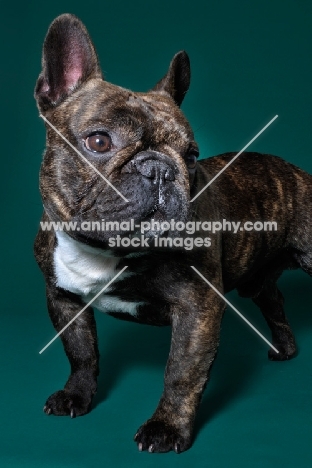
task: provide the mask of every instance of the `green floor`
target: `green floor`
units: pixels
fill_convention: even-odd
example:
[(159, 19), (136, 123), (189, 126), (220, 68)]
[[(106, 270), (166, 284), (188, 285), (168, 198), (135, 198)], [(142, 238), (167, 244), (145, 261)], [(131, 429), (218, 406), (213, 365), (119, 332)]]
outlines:
[[(74, 420), (43, 415), (42, 408), (47, 397), (63, 385), (68, 375), (68, 365), (59, 339), (40, 356), (38, 351), (55, 335), (46, 310), (43, 279), (33, 259), (32, 245), (42, 210), (38, 189), (38, 174), (45, 136), (32, 95), (36, 79), (39, 73), (42, 42), (49, 23), (61, 12), (75, 12), (86, 24), (96, 44), (107, 80), (135, 90), (148, 90), (164, 73), (173, 54), (183, 48), (189, 52), (192, 65), (192, 85), (182, 107), (194, 128), (203, 158), (226, 151), (239, 151), (276, 113), (280, 117), (249, 149), (279, 155), (312, 173), (311, 106), (312, 47), (311, 34), (312, 4), (307, 0), (203, 1), (163, 0), (153, 3), (142, 0), (107, 2), (72, 0), (55, 0), (52, 5), (38, 1), (22, 2), (17, 1), (1, 6), (0, 32), (2, 48), (0, 97), (1, 159), (0, 193), (1, 207), (1, 269), (0, 358), (1, 362), (0, 387), (1, 416), (0, 433), (0, 467), (29, 468), (166, 467), (257, 468), (306, 468), (312, 465), (312, 279), (300, 272), (286, 273), (281, 280), (281, 288), (285, 295), (286, 310), (299, 344), (299, 355), (290, 362), (274, 363), (267, 360), (267, 345), (230, 310), (226, 313), (222, 330), (220, 350), (197, 418), (194, 444), (190, 450), (180, 455), (139, 453), (132, 438), (140, 424), (151, 415), (161, 394), (163, 374), (169, 347), (170, 331), (120, 322), (97, 312), (101, 357), (101, 372), (99, 389), (92, 413)], [(229, 299), (269, 338), (269, 331), (258, 311), (251, 302), (231, 294)]]
[[(19, 286), (26, 303), (17, 303), (13, 295), (2, 316), (1, 327), (3, 334), (1, 345), (2, 375), (1, 398), (1, 444), (0, 467), (99, 467), (104, 465), (126, 467), (191, 466), (240, 467), (308, 467), (312, 464), (311, 432), (312, 388), (311, 355), (312, 318), (307, 306), (310, 302), (311, 280), (300, 272), (286, 275), (280, 283), (286, 298), (287, 310), (299, 344), (299, 355), (290, 362), (274, 363), (266, 360), (267, 347), (232, 311), (227, 310), (223, 324), (220, 351), (197, 418), (194, 444), (190, 450), (180, 455), (139, 453), (132, 438), (137, 428), (152, 412), (156, 405), (162, 389), (162, 378), (169, 346), (170, 330), (154, 328), (121, 322), (97, 313), (101, 355), (101, 373), (98, 392), (92, 412), (86, 416), (74, 419), (44, 415), (42, 409), (46, 396), (63, 386), (68, 372), (68, 365), (59, 340), (40, 356), (38, 351), (54, 334), (45, 311), (43, 293), (35, 291), (42, 286), (40, 276), (32, 292), (27, 279)], [(264, 321), (251, 302), (231, 295), (230, 299), (265, 335), (269, 336)]]

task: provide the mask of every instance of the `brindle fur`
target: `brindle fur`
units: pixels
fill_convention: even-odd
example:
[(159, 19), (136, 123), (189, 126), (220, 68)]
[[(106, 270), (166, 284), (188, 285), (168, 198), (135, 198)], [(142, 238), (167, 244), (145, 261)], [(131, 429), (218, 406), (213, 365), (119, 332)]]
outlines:
[[(166, 202), (161, 208), (164, 219), (253, 221), (262, 220), (276, 220), (278, 232), (257, 232), (219, 233), (213, 236), (211, 248), (191, 250), (152, 250), (139, 257), (127, 257), (128, 252), (114, 252), (120, 256), (119, 269), (126, 265), (133, 274), (113, 285), (110, 293), (129, 301), (144, 301), (147, 305), (140, 306), (137, 317), (115, 312), (116, 317), (151, 324), (172, 326), (172, 342), (165, 374), (164, 391), (155, 413), (139, 430), (135, 437), (140, 449), (158, 452), (173, 450), (180, 452), (190, 447), (195, 414), (217, 350), (224, 303), (190, 268), (192, 264), (223, 293), (236, 288), (242, 296), (251, 297), (260, 308), (271, 330), (273, 343), (280, 353), (269, 352), (270, 359), (286, 360), (294, 356), (296, 349), (294, 338), (283, 310), (283, 298), (275, 283), (285, 268), (300, 268), (312, 275), (311, 225), (312, 179), (310, 175), (277, 157), (255, 153), (244, 153), (192, 204), (190, 200), (235, 154), (230, 153), (199, 161), (195, 175), (188, 172), (185, 160), (190, 149), (196, 147), (192, 130), (179, 107), (188, 88), (190, 75), (188, 58), (184, 51), (175, 56), (165, 77), (149, 93), (135, 93), (103, 81), (94, 48), (84, 27), (74, 15), (62, 15), (53, 22), (46, 37), (43, 54), (43, 70), (38, 80), (35, 93), (39, 109), (81, 152), (85, 152), (82, 141), (91, 131), (103, 129), (114, 136), (115, 150), (98, 158), (88, 155), (93, 165), (100, 171), (130, 200), (125, 202), (47, 125), (47, 147), (40, 175), (40, 187), (45, 210), (43, 220), (80, 221), (106, 218), (117, 220), (134, 218), (139, 221), (158, 208), (155, 190), (161, 189)], [(71, 373), (64, 389), (51, 395), (45, 406), (45, 413), (59, 415), (83, 415), (90, 410), (98, 373), (98, 355), (96, 327), (92, 311), (90, 307), (60, 336), (71, 365)], [(58, 332), (83, 306), (80, 297), (56, 286), (53, 259), (56, 240), (54, 233), (40, 230), (35, 243), (36, 259), (46, 278), (49, 315)], [(138, 156), (143, 154), (166, 165), (174, 172), (174, 181), (162, 179), (154, 185), (138, 165)], [(102, 233), (84, 233), (70, 232), (71, 236), (94, 247), (107, 248), (107, 237)]]

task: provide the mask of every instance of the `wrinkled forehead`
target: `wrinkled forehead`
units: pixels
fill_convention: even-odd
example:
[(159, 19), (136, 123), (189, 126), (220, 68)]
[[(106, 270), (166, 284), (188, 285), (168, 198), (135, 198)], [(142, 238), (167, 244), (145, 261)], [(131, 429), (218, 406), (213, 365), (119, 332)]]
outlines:
[(147, 93), (136, 93), (97, 79), (91, 81), (79, 91), (74, 94), (68, 110), (72, 109), (71, 123), (80, 134), (86, 131), (95, 131), (100, 129), (124, 132), (130, 140), (144, 139), (145, 136), (153, 140), (157, 144), (160, 140), (170, 142), (187, 142), (193, 139), (193, 135), (190, 125), (179, 108), (174, 103), (171, 98), (164, 93), (151, 92)]

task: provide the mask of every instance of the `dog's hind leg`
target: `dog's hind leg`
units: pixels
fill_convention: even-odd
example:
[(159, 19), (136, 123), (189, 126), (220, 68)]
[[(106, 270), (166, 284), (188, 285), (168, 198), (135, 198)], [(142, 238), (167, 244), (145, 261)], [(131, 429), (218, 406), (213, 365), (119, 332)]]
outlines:
[(277, 354), (273, 349), (269, 349), (268, 356), (270, 360), (280, 361), (287, 360), (294, 356), (296, 349), (295, 339), (284, 312), (284, 299), (282, 294), (278, 288), (276, 282), (277, 277), (273, 279), (270, 277), (265, 280), (262, 288), (258, 295), (252, 298), (254, 303), (259, 307), (272, 332), (272, 344), (280, 351)]
[[(295, 255), (294, 255), (301, 269), (309, 275), (312, 276), (312, 252), (310, 253), (296, 252)], [(312, 241), (311, 239), (311, 243), (312, 245)]]

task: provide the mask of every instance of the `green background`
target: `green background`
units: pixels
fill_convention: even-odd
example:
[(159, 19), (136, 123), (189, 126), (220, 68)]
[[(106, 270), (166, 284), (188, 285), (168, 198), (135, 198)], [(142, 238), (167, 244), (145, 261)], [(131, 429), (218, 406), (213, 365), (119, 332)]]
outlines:
[[(119, 85), (141, 91), (148, 89), (164, 74), (172, 57), (178, 50), (185, 49), (190, 55), (192, 67), (192, 85), (182, 106), (195, 131), (202, 157), (241, 149), (276, 113), (280, 116), (250, 149), (279, 155), (312, 173), (311, 134), (312, 8), (310, 0), (198, 1), (119, 1), (107, 2), (57, 0), (53, 2), (7, 2), (1, 6), (1, 60), (0, 113), (2, 154), (1, 195), (2, 208), (1, 329), (1, 382), (0, 467), (98, 467), (102, 466), (139, 467), (207, 466), (212, 467), (306, 467), (312, 464), (312, 451), (311, 286), (311, 280), (301, 272), (285, 273), (280, 282), (286, 301), (286, 310), (299, 344), (299, 355), (291, 362), (273, 363), (266, 359), (267, 347), (231, 310), (227, 311), (223, 324), (219, 354), (197, 418), (193, 448), (181, 455), (139, 453), (132, 439), (137, 428), (153, 411), (161, 394), (163, 374), (169, 347), (170, 330), (124, 323), (97, 313), (101, 358), (100, 384), (93, 411), (86, 416), (77, 419), (48, 417), (41, 412), (47, 396), (64, 385), (69, 367), (59, 340), (40, 356), (39, 351), (55, 334), (46, 311), (43, 278), (32, 256), (32, 245), (42, 210), (38, 187), (38, 173), (44, 147), (44, 128), (31, 95), (40, 69), (41, 47), (47, 28), (56, 15), (66, 12), (75, 13), (86, 25), (96, 45), (106, 78)], [(228, 298), (268, 337), (269, 332), (260, 314), (250, 301), (239, 299), (234, 292)]]

